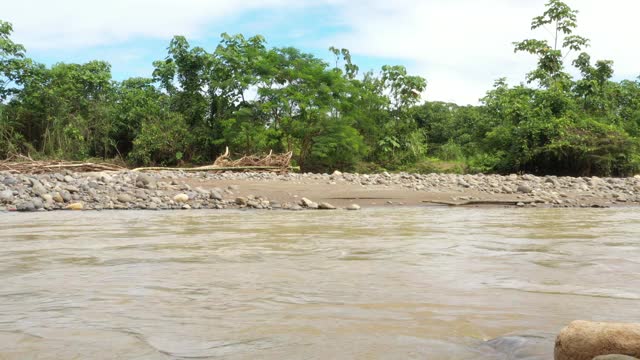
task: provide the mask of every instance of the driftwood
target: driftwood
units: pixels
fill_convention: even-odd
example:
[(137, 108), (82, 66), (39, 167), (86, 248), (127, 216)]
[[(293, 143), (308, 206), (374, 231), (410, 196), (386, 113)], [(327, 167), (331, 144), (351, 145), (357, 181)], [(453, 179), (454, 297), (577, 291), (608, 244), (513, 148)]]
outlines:
[(528, 204), (535, 202), (531, 200), (472, 200), (457, 202), (453, 201), (435, 200), (424, 200), (423, 203), (430, 203), (442, 205), (455, 206), (462, 206), (485, 205), (509, 205), (514, 206), (519, 203)]
[(150, 167), (145, 167), (134, 169), (132, 171), (160, 171), (164, 170), (177, 171), (237, 171), (278, 172), (285, 173), (293, 170), (297, 170), (300, 168), (291, 166), (291, 159), (294, 153), (290, 152), (283, 154), (274, 154), (271, 150), (268, 155), (264, 157), (260, 157), (255, 155), (246, 155), (236, 160), (231, 159), (229, 153), (229, 148), (227, 147), (224, 153), (217, 158), (213, 165), (201, 166), (190, 168)]
[(254, 155), (246, 155), (236, 160), (230, 159), (230, 155), (228, 147), (226, 147), (225, 153), (218, 157), (213, 164), (214, 167), (230, 167), (234, 168), (245, 167), (271, 167), (283, 169), (289, 168), (293, 153), (289, 152), (282, 154), (275, 154), (271, 151), (265, 157), (261, 157)]
[(271, 150), (268, 155), (261, 157), (254, 155), (244, 156), (236, 160), (231, 160), (228, 146), (224, 153), (216, 159), (213, 165), (189, 168), (149, 167), (145, 167), (133, 169), (133, 171), (160, 171), (164, 170), (193, 172), (202, 171), (245, 171), (268, 172), (276, 172), (285, 173), (292, 170), (297, 170), (300, 168), (290, 166), (293, 153), (289, 152), (282, 154), (274, 154)]
[[(274, 154), (271, 150), (268, 155), (261, 157), (253, 155), (248, 156), (244, 156), (236, 160), (231, 160), (228, 146), (225, 153), (217, 158), (213, 165), (202, 166), (190, 168), (176, 167), (172, 168), (168, 167), (144, 167), (133, 169), (133, 171), (158, 171), (167, 170), (191, 172), (204, 171), (241, 171), (274, 172), (285, 173), (294, 170), (299, 170), (299, 167), (293, 167), (290, 165), (293, 153), (289, 152), (282, 154)], [(105, 163), (77, 162), (71, 162), (54, 160), (44, 161), (37, 161), (28, 156), (20, 155), (16, 155), (4, 160), (0, 160), (0, 171), (7, 171), (13, 173), (24, 173), (37, 174), (67, 170), (78, 172), (109, 171), (120, 171), (127, 169), (117, 165)]]
[[(204, 166), (203, 166), (201, 167), (187, 168), (177, 167), (144, 167), (132, 169), (132, 171), (138, 172), (141, 171), (183, 171), (188, 172), (211, 171), (266, 171), (275, 172), (283, 170), (281, 167), (263, 166), (255, 166), (233, 167)], [(288, 167), (286, 171), (291, 170), (298, 171), (300, 167)]]
[(0, 161), (0, 171), (7, 171), (11, 173), (19, 173), (38, 174), (52, 172), (58, 172), (62, 170), (70, 170), (76, 172), (113, 171), (118, 171), (126, 169), (117, 165), (105, 163), (77, 162), (60, 161), (56, 160), (37, 161), (27, 156), (22, 155), (18, 155), (7, 159)]

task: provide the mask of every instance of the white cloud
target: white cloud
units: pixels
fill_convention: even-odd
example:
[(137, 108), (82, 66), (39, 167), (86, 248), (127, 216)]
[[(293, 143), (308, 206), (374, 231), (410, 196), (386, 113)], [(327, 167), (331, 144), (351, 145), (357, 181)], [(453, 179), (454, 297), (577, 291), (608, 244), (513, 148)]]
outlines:
[(218, 1), (206, 0), (99, 0), (24, 0), (22, 1), (7, 1), (2, 6), (2, 19), (14, 23), (14, 39), (27, 45), (29, 49), (67, 49), (112, 44), (138, 38), (154, 38), (165, 39), (177, 34), (192, 36), (199, 36), (208, 25), (249, 10), (287, 6), (294, 6), (297, 2), (290, 0), (245, 0), (241, 1), (223, 0)]
[[(211, 36), (205, 31), (212, 26), (248, 11), (264, 9), (281, 10), (307, 6), (332, 6), (335, 11), (335, 24), (343, 25), (352, 30), (325, 39), (317, 48), (324, 48), (333, 45), (349, 48), (354, 55), (400, 59), (412, 72), (428, 78), (427, 99), (464, 103), (476, 103), (492, 85), (495, 79), (506, 76), (514, 83), (522, 81), (525, 73), (535, 66), (535, 59), (525, 54), (514, 54), (512, 42), (531, 37), (546, 36), (545, 32), (534, 34), (529, 29), (531, 18), (543, 12), (546, 0), (275, 0), (101, 0), (24, 0), (5, 2), (2, 6), (2, 18), (13, 23), (15, 30), (14, 38), (32, 50), (81, 49), (87, 47), (117, 44), (136, 39), (167, 39), (176, 33), (194, 37)], [(596, 60), (603, 58), (614, 60), (617, 77), (635, 78), (640, 73), (640, 48), (634, 44), (640, 33), (635, 17), (640, 13), (640, 0), (610, 0), (605, 3), (601, 0), (567, 0), (569, 5), (580, 11), (578, 33), (592, 39), (592, 47), (588, 50)], [(302, 43), (309, 29), (301, 28), (291, 32), (302, 36), (297, 43)], [(289, 21), (286, 16), (280, 21)]]
[[(455, 101), (461, 103), (476, 103), (499, 77), (508, 77), (513, 84), (524, 80), (524, 74), (535, 66), (535, 59), (526, 54), (514, 54), (512, 42), (532, 37), (549, 36), (545, 31), (534, 33), (530, 31), (531, 18), (543, 13), (546, 0), (398, 0), (391, 2), (387, 0), (370, 0), (365, 7), (355, 2), (345, 0), (342, 22), (352, 25), (353, 31), (348, 34), (342, 34), (331, 40), (337, 45), (350, 48), (353, 53), (404, 59), (411, 64), (407, 67), (428, 79), (427, 98), (432, 100)], [(573, 0), (568, 4), (579, 11), (577, 33), (592, 39), (592, 47), (587, 50), (596, 59), (607, 58), (615, 61), (616, 74), (629, 78), (640, 75), (640, 48), (633, 44), (640, 34), (635, 18), (640, 11), (640, 2), (636, 0), (611, 0), (605, 4), (600, 0)]]

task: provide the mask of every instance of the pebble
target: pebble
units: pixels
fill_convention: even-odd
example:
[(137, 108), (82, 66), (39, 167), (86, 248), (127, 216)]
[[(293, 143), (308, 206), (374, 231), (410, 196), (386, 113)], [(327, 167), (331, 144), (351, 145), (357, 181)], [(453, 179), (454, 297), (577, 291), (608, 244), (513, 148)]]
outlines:
[[(362, 187), (382, 186), (395, 187), (404, 191), (425, 191), (452, 195), (458, 199), (487, 199), (504, 195), (507, 200), (517, 198), (522, 208), (533, 201), (548, 207), (586, 207), (630, 204), (637, 206), (640, 202), (640, 178), (601, 178), (591, 177), (577, 178), (552, 176), (540, 177), (529, 175), (473, 175), (384, 173), (363, 175), (337, 171), (327, 174), (315, 174), (226, 173), (218, 174), (202, 172), (192, 173), (166, 171), (161, 173), (136, 173), (127, 171), (116, 173), (77, 173), (69, 172), (34, 175), (11, 174), (0, 172), (0, 205), (4, 210), (19, 209), (24, 212), (43, 208), (49, 210), (63, 209), (65, 203), (84, 203), (84, 209), (146, 209), (180, 209), (186, 202), (193, 209), (206, 208), (210, 209), (248, 207), (259, 209), (324, 209), (334, 205), (319, 203), (304, 197), (304, 189), (298, 193), (291, 189), (286, 193), (290, 204), (270, 201), (262, 196), (236, 198), (239, 185), (231, 185), (220, 188), (211, 188), (194, 183), (191, 188), (187, 183), (191, 180), (238, 182), (250, 181), (257, 182), (265, 181), (288, 182), (293, 185), (316, 184), (331, 184)], [(466, 192), (465, 188), (473, 188), (473, 193)], [(224, 200), (228, 196), (234, 200)]]

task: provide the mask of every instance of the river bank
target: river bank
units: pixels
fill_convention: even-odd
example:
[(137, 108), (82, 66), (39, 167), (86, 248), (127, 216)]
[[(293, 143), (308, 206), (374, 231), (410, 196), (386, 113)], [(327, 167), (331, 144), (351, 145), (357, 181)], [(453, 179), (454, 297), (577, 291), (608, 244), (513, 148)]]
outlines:
[(37, 211), (71, 209), (95, 210), (110, 209), (213, 209), (240, 208), (297, 210), (310, 209), (356, 209), (375, 206), (421, 206), (437, 204), (462, 205), (501, 204), (522, 207), (603, 207), (640, 205), (640, 178), (567, 177), (522, 175), (479, 175), (383, 173), (379, 174), (355, 174), (335, 172), (331, 174), (292, 173), (288, 174), (260, 173), (223, 173), (168, 171), (146, 172), (123, 171), (113, 172), (79, 172), (63, 171), (43, 174), (13, 174), (0, 171), (0, 211)]

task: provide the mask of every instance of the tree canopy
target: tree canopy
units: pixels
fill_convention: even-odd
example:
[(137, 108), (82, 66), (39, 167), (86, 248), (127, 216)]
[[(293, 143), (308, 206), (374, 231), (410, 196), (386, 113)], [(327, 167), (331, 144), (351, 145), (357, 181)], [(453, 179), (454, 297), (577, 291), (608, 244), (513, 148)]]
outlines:
[[(357, 171), (389, 170), (495, 172), (531, 172), (541, 174), (597, 175), (630, 175), (640, 169), (640, 79), (613, 82), (613, 61), (592, 59), (586, 51), (590, 40), (576, 34), (578, 12), (559, 0), (550, 0), (543, 14), (532, 19), (531, 29), (547, 28), (550, 39), (527, 39), (514, 43), (514, 50), (536, 56), (538, 65), (525, 76), (528, 83), (510, 86), (506, 79), (498, 79), (477, 107), (435, 102), (423, 102), (420, 95), (427, 90), (427, 79), (410, 74), (403, 65), (385, 65), (378, 71), (363, 71), (354, 63), (348, 49), (329, 48), (335, 60), (328, 62), (292, 47), (268, 47), (265, 37), (222, 34), (217, 45), (208, 49), (192, 46), (184, 36), (175, 36), (168, 45), (166, 58), (154, 62), (151, 77), (113, 81), (109, 63), (97, 60), (82, 64), (58, 63), (48, 67), (28, 58), (25, 47), (11, 40), (12, 25), (0, 20), (0, 157), (27, 152), (35, 156), (80, 159), (91, 157), (120, 158), (132, 164), (208, 163), (228, 146), (236, 153), (264, 153), (272, 151), (291, 151), (302, 170), (323, 171), (338, 169)], [(573, 79), (566, 65), (569, 58), (579, 76)]]

